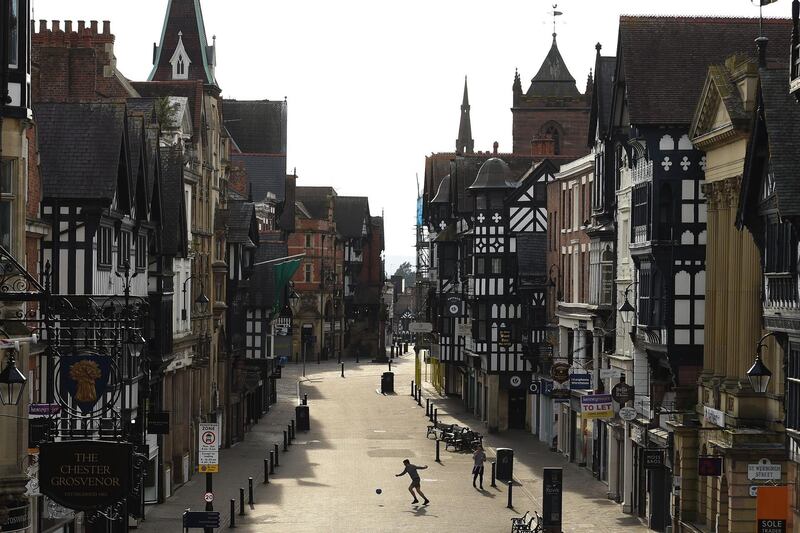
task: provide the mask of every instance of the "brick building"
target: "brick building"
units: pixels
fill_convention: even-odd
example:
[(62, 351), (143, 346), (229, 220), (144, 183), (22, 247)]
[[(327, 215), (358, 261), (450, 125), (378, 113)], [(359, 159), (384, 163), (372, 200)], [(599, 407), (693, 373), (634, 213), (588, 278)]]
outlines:
[(552, 45), (539, 70), (532, 80), (527, 92), (523, 93), (520, 75), (516, 72), (513, 87), (512, 125), (513, 154), (531, 155), (533, 142), (541, 137), (553, 139), (553, 162), (569, 161), (587, 154), (586, 137), (590, 112), (592, 80), (590, 74), (585, 94), (581, 94), (558, 49), (554, 32)]

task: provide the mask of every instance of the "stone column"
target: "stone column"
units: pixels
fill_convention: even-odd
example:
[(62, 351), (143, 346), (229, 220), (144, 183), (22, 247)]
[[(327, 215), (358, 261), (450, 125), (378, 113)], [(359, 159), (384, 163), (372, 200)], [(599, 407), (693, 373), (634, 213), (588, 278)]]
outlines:
[(707, 321), (706, 319), (705, 328), (704, 361), (702, 374), (704, 383), (714, 374), (715, 362), (714, 343), (716, 336), (715, 322), (713, 318), (716, 305), (715, 275), (718, 226), (718, 208), (717, 187), (715, 183), (708, 183), (702, 186), (707, 202), (706, 277), (706, 285), (705, 300)]

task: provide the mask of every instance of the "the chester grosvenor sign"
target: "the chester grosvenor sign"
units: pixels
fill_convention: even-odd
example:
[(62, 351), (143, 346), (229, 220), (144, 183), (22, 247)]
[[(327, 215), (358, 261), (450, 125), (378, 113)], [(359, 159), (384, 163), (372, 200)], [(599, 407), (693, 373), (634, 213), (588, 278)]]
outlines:
[(110, 505), (125, 498), (129, 491), (129, 477), (131, 469), (131, 447), (129, 443), (98, 441), (65, 441), (40, 444), (40, 466), (39, 475), (41, 492), (65, 507), (76, 510), (89, 510)]

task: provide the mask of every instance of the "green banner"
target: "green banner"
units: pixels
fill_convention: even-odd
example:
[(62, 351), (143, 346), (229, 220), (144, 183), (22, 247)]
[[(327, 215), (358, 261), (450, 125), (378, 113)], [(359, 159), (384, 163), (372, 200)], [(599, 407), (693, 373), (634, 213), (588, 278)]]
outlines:
[(284, 302), (284, 288), (300, 266), (301, 259), (299, 258), (274, 265), (275, 272), (275, 297), (273, 307), (273, 311), (276, 315), (283, 308)]

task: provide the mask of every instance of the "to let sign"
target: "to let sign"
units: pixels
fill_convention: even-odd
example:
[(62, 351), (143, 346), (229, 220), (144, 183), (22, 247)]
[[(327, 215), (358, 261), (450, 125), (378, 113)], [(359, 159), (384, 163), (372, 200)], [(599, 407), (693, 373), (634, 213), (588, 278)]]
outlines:
[(581, 396), (581, 417), (587, 419), (604, 419), (613, 417), (614, 413), (611, 395), (607, 394), (597, 394), (593, 395)]
[(131, 444), (122, 442), (76, 440), (60, 442), (45, 442), (40, 444), (39, 469), (40, 492), (65, 507), (76, 510), (90, 510), (111, 505), (126, 498), (130, 488), (131, 458), (133, 450)]
[(200, 423), (199, 428), (198, 459), (198, 470), (203, 473), (209, 473), (218, 472), (219, 423)]

